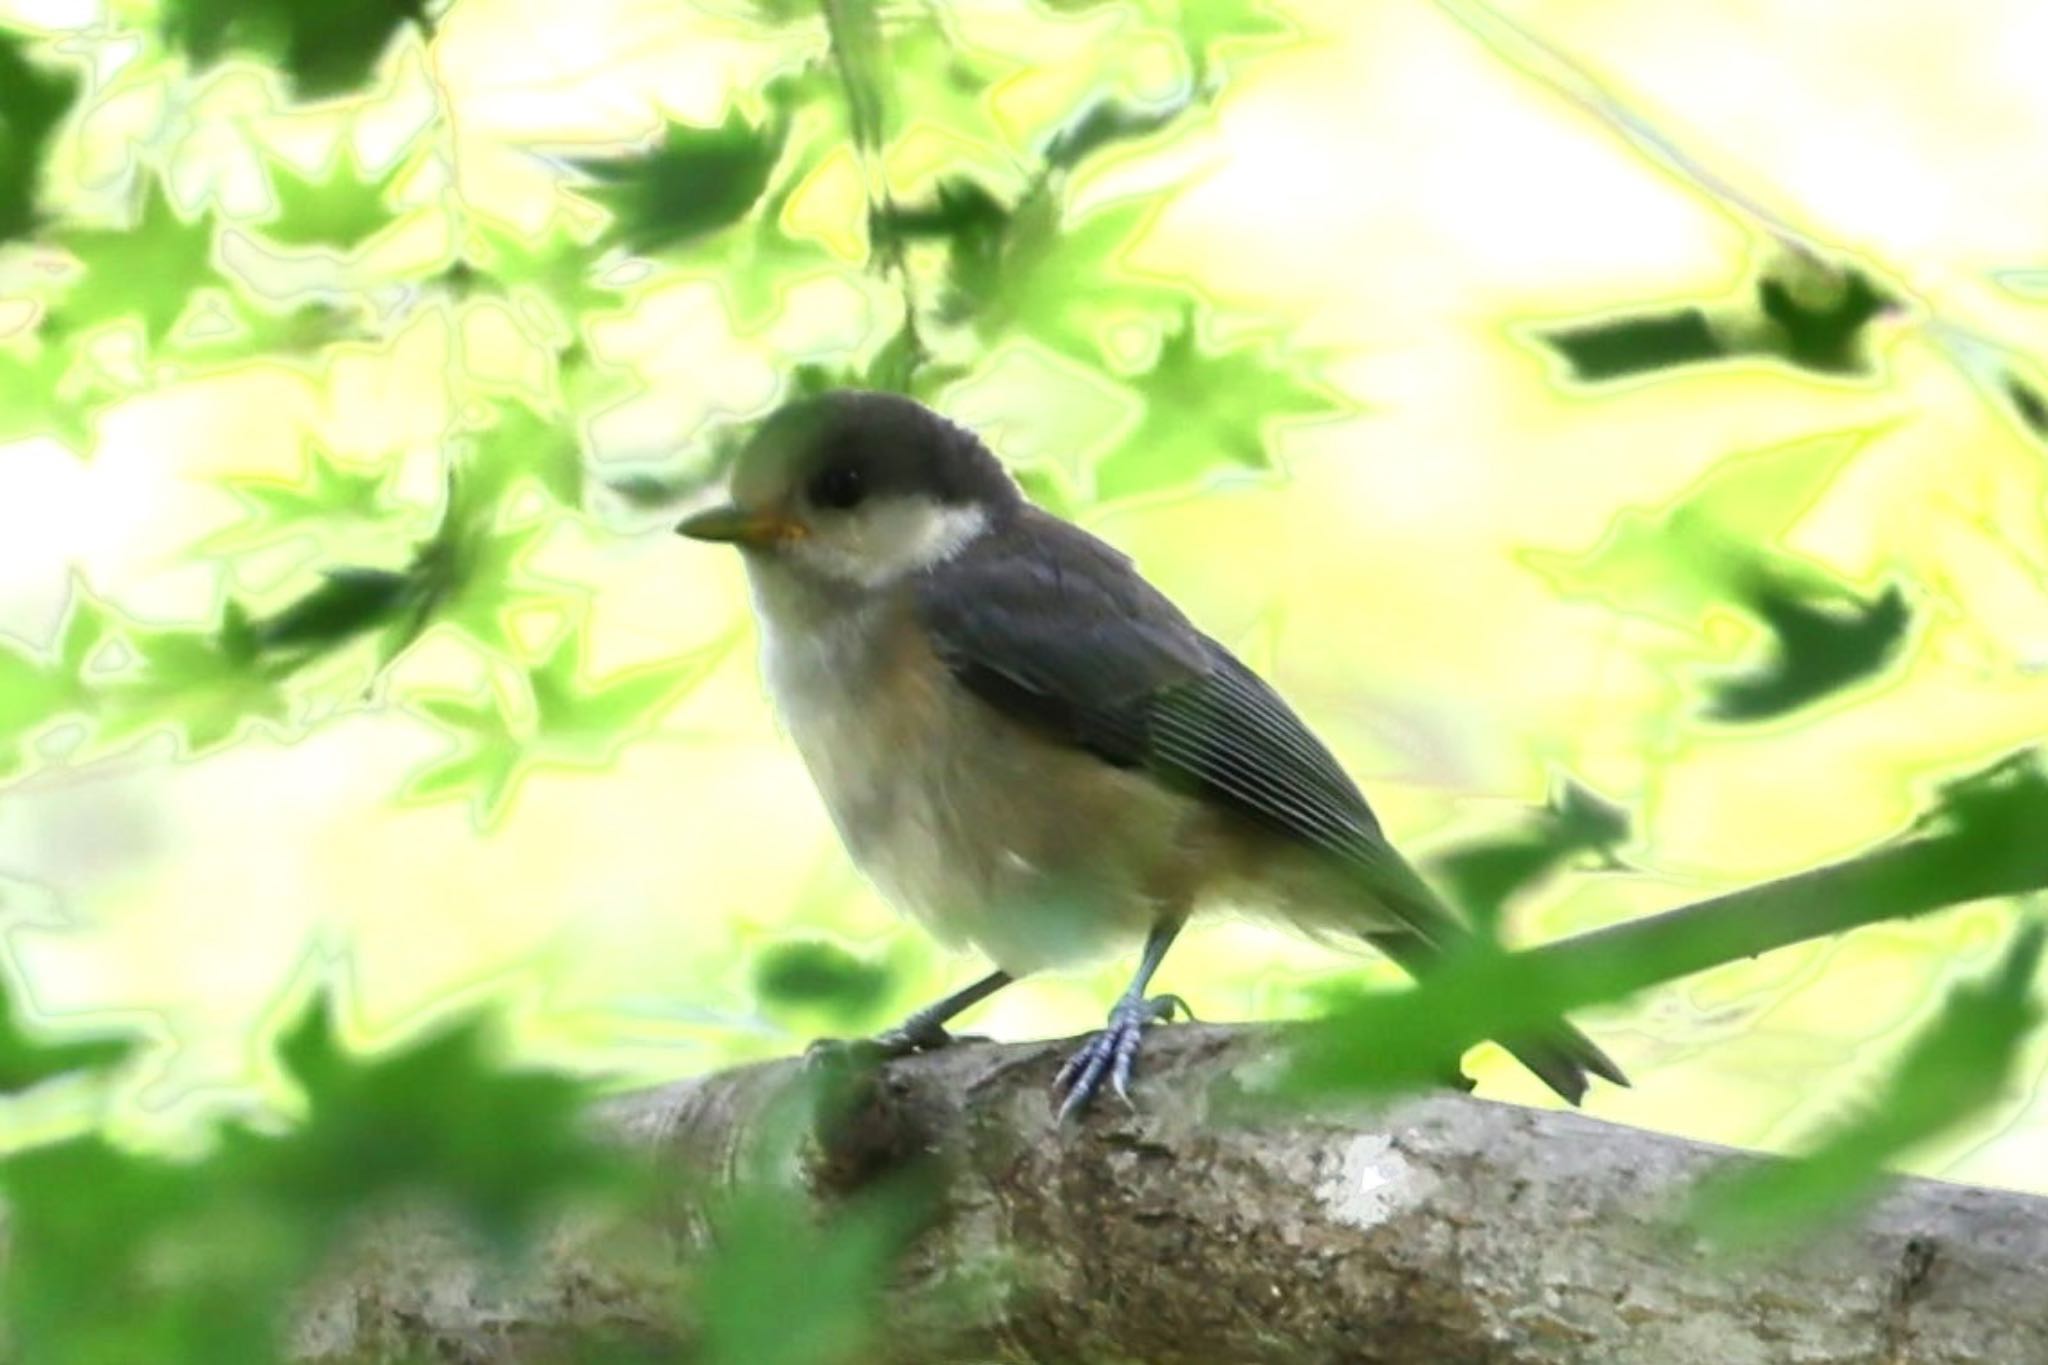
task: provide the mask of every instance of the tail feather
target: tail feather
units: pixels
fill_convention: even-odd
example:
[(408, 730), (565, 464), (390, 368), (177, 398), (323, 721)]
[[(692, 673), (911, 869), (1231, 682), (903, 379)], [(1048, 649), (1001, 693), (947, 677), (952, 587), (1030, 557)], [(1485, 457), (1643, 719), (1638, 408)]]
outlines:
[[(1555, 1027), (1538, 1036), (1499, 1040), (1504, 1048), (1565, 1101), (1577, 1107), (1589, 1086), (1588, 1073), (1625, 1088), (1630, 1084), (1623, 1072), (1600, 1048), (1570, 1023), (1560, 1021)], [(1367, 941), (1412, 975), (1421, 977), (1441, 955), (1441, 950), (1412, 932), (1379, 932), (1364, 934)]]
[(1588, 1073), (1627, 1088), (1629, 1082), (1617, 1065), (1577, 1029), (1567, 1024), (1542, 1037), (1502, 1040), (1502, 1046), (1563, 1099), (1575, 1106), (1579, 1105), (1588, 1087)]

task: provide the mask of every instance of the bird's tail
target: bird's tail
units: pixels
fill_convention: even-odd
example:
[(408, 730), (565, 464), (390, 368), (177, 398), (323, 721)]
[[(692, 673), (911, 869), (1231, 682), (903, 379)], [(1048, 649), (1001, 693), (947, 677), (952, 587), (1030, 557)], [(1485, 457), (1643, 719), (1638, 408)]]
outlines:
[[(1561, 1021), (1540, 1034), (1498, 1040), (1505, 1049), (1569, 1104), (1579, 1105), (1588, 1087), (1590, 1074), (1624, 1087), (1630, 1085), (1624, 1073), (1600, 1048), (1568, 1022)], [(1365, 939), (1412, 975), (1421, 977), (1442, 954), (1438, 948), (1412, 932), (1367, 933)]]

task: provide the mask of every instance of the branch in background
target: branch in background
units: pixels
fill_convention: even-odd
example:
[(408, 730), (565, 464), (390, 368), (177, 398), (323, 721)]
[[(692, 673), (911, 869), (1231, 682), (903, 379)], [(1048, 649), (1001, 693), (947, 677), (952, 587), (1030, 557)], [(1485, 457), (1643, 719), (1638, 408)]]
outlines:
[(1430, 1085), (1470, 1047), (1485, 1039), (1538, 1032), (1561, 1015), (1720, 965), (1880, 921), (1908, 918), (1965, 902), (2024, 894), (2048, 887), (2048, 780), (2034, 751), (2028, 749), (1941, 788), (1939, 799), (1905, 838), (1857, 857), (1520, 952), (1503, 953), (1484, 944), (1406, 990), (1361, 996), (1314, 1026), (1309, 1044), (1292, 1067), (1291, 1084), (1299, 1094), (1382, 1093)]
[[(2039, 1266), (2048, 1260), (2048, 1200), (1907, 1180), (1853, 1232), (1804, 1251), (1794, 1279), (1780, 1262), (1728, 1262), (1665, 1225), (1683, 1190), (1727, 1155), (1715, 1148), (1584, 1119), (1445, 1095), (1382, 1114), (1295, 1116), (1257, 1128), (1216, 1123), (1210, 1098), (1255, 1082), (1280, 1041), (1276, 1029), (1162, 1028), (1147, 1052), (1138, 1113), (1105, 1110), (1077, 1129), (1056, 1126), (1046, 1090), (1063, 1045), (964, 1046), (885, 1067), (836, 1141), (813, 1155), (798, 1183), (819, 1217), (940, 1152), (944, 1167), (929, 1218), (894, 1274), (877, 1349), (835, 1359), (933, 1362), (1131, 1359), (1158, 1365), (1321, 1361), (1635, 1365), (1648, 1361), (1799, 1359), (1807, 1364), (2048, 1359), (2048, 1321), (2039, 1310)], [(307, 1301), (296, 1331), (297, 1358), (326, 1365), (398, 1358), (505, 1363), (560, 1360), (565, 1342), (629, 1341), (633, 1361), (676, 1358), (672, 1306), (688, 1289), (717, 1199), (706, 1189), (663, 1207), (638, 1238), (594, 1226), (566, 1229), (524, 1280), (487, 1275), (423, 1223), (388, 1226)], [(732, 1071), (617, 1101), (610, 1125), (664, 1170), (694, 1179), (733, 1168), (733, 1154), (757, 1147), (803, 1067), (785, 1062)], [(752, 1293), (799, 1320), (818, 1265), (794, 1243)]]

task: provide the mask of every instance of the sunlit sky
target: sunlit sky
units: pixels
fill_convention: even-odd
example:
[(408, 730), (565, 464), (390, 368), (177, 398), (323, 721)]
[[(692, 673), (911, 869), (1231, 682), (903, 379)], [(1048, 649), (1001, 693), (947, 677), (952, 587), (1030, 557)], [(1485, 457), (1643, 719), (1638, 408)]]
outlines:
[[(1516, 908), (1516, 936), (1546, 938), (1840, 856), (1899, 830), (1926, 792), (1923, 774), (1967, 767), (2037, 736), (2048, 702), (2041, 464), (1946, 337), (1961, 331), (2048, 355), (2048, 311), (1998, 282), (2001, 272), (2048, 269), (2048, 91), (2038, 77), (2048, 18), (2041, 5), (1519, 3), (1500, 10), (1577, 63), (1577, 77), (1473, 19), (1474, 6), (1290, 2), (1301, 40), (1239, 63), (1214, 124), (1161, 159), (1117, 165), (1082, 198), (1179, 176), (1179, 188), (1132, 264), (1199, 280), (1209, 297), (1315, 357), (1355, 414), (1278, 433), (1288, 477), (1090, 515), (1199, 621), (1272, 676), (1346, 761), (1399, 841), (1419, 854), (1491, 827), (1568, 770), (1636, 813), (1635, 873), (1573, 875)], [(747, 955), (790, 935), (827, 935), (896, 969), (903, 1009), (984, 969), (929, 947), (858, 883), (760, 695), (738, 563), (661, 532), (591, 526), (549, 544), (545, 567), (595, 584), (598, 670), (738, 639), (709, 680), (606, 773), (540, 773), (488, 831), (457, 803), (399, 808), (392, 796), (443, 740), (403, 708), (360, 710), (288, 743), (260, 737), (188, 764), (160, 745), (0, 788), (0, 852), (14, 947), (43, 1015), (158, 1018), (170, 1039), (148, 1099), (249, 1078), (248, 1034), (315, 954), (346, 959), (365, 1031), (393, 1030), (444, 1000), (505, 994), (532, 1046), (653, 1078), (790, 1049), (819, 1021), (758, 1014)], [(89, 463), (43, 441), (0, 451), (0, 630), (47, 640), (74, 576), (140, 617), (203, 620), (225, 582), (260, 596), (334, 551), (315, 540), (231, 566), (192, 547), (237, 514), (223, 474), (296, 471), (308, 436), (341, 453), (405, 453), (427, 478), (445, 418), (427, 388), (448, 340), (431, 319), (319, 376), (259, 367), (138, 397), (109, 413)], [(1620, 510), (1666, 503), (1728, 457), (1832, 437), (1849, 452), (1813, 499), (1770, 504), (1753, 527), (1858, 585), (1901, 574), (1924, 612), (1897, 678), (1796, 723), (1730, 731), (1687, 720), (1689, 672), (1744, 657), (1734, 616), (1662, 624), (1556, 595), (1526, 556), (1590, 550)], [(1982, 905), (1724, 968), (1584, 1020), (1637, 1084), (1591, 1097), (1597, 1116), (1741, 1145), (1793, 1144), (1867, 1085), (1953, 977), (1990, 961), (2011, 911)], [(519, 146), (630, 143), (666, 116), (708, 122), (756, 86), (766, 59), (665, 0), (460, 0), (431, 54), (401, 52), (388, 99), (355, 124), (365, 147), (400, 140), (439, 99), (453, 115), (463, 193), (535, 224), (551, 182)], [(1914, 311), (1881, 327), (1882, 378), (1825, 382), (1760, 365), (1719, 367), (1573, 394), (1525, 338), (1524, 325), (1677, 299), (1732, 299), (1776, 229), (1862, 260), (1913, 291)], [(602, 339), (651, 384), (591, 440), (627, 456), (657, 449), (712, 408), (758, 408), (775, 394), (781, 355), (886, 323), (852, 259), (764, 334), (738, 338), (709, 286), (660, 286)], [(1192, 932), (1159, 978), (1210, 1020), (1304, 1013), (1322, 985), (1388, 969), (1248, 923)], [(1115, 405), (1025, 356), (995, 364), (943, 400), (1019, 464), (1070, 469)], [(994, 1), (955, 6), (969, 39), (1030, 58), (991, 115), (1024, 119), (1071, 101), (1072, 56), (1122, 37), (1114, 15), (1062, 20)], [(1985, 1127), (1916, 1156), (1920, 1170), (2039, 1188), (2038, 1049), (2028, 1083)], [(1005, 1038), (1077, 1032), (1096, 1023), (1130, 968), (1121, 961), (1007, 991), (972, 1022)], [(860, 184), (850, 168), (799, 206), (832, 241)], [(1541, 1103), (1538, 1086), (1490, 1049), (1472, 1059), (1484, 1093)], [(261, 111), (263, 83), (231, 71), (203, 96), (211, 111)], [(87, 168), (151, 109), (112, 110), (71, 153)], [(1170, 61), (1135, 46), (1116, 66), (1135, 92), (1175, 78)], [(241, 195), (225, 151), (191, 181)], [(296, 116), (309, 146), (334, 135), (333, 114)], [(400, 678), (461, 670), (427, 648)], [(1637, 119), (1634, 137), (1600, 112), (1595, 93)], [(7, 8), (50, 24), (77, 17), (60, 6)]]

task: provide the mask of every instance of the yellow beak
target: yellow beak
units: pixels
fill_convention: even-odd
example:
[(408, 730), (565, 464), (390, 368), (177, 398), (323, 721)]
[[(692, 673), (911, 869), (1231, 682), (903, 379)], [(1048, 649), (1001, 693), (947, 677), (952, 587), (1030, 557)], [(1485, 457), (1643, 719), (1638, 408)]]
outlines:
[(758, 546), (799, 538), (805, 533), (804, 525), (788, 517), (771, 512), (752, 511), (730, 504), (701, 511), (679, 523), (675, 529), (678, 534), (699, 540)]

